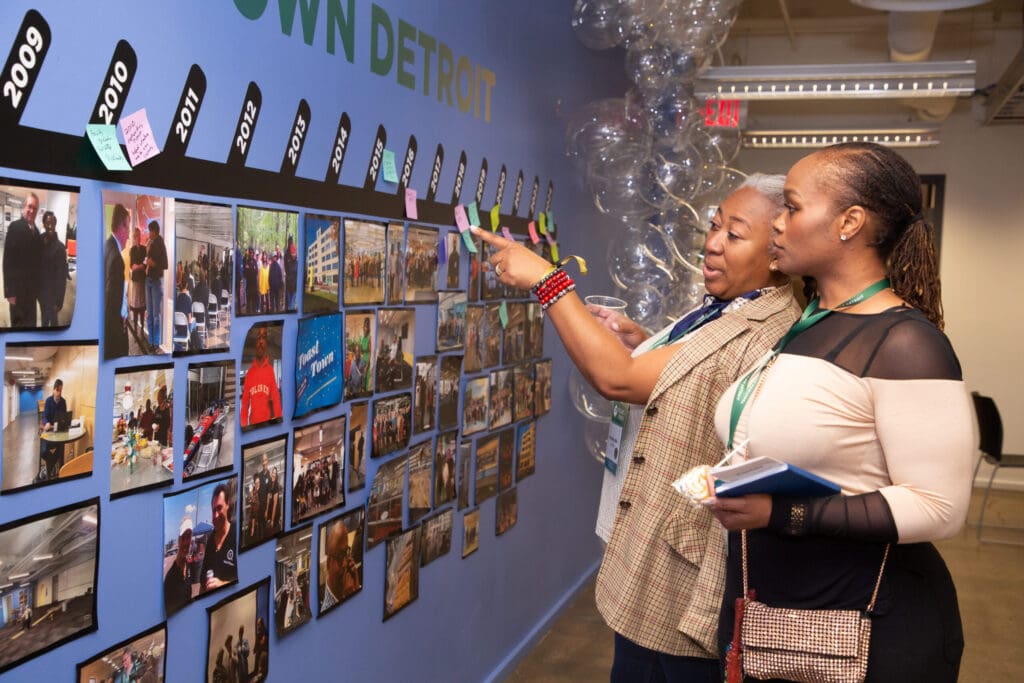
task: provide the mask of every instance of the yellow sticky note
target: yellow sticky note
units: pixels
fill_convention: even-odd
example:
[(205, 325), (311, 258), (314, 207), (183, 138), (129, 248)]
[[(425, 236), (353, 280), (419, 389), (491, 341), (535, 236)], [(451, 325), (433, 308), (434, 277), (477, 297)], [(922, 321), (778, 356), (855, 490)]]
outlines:
[(500, 206), (495, 204), (490, 211), (490, 215), (491, 227), (492, 232), (496, 232), (498, 230)]
[(541, 235), (547, 235), (547, 227), (546, 216), (544, 212), (539, 212), (539, 231)]
[(551, 242), (550, 245), (552, 258), (552, 262), (557, 263), (559, 260), (559, 256), (558, 247), (556, 242)]

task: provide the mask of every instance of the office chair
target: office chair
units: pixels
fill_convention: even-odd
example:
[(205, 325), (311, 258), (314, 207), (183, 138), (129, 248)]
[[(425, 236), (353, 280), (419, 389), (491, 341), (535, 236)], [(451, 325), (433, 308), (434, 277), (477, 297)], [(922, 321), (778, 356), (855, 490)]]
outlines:
[(994, 467), (983, 497), (977, 531), (977, 539), (982, 542), (982, 531), (987, 502), (996, 475), (1002, 468), (1024, 468), (1024, 455), (1003, 453), (1003, 427), (999, 412), (993, 399), (975, 392), (971, 392), (979, 428), (981, 457), (975, 471), (976, 475), (982, 459)]

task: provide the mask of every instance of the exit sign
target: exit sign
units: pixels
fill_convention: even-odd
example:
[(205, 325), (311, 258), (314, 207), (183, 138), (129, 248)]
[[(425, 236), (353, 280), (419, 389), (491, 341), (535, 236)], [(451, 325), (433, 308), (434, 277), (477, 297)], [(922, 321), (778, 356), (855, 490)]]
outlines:
[(705, 118), (704, 122), (706, 127), (740, 128), (740, 124), (743, 113), (742, 100), (719, 99), (711, 98), (706, 101), (705, 108)]

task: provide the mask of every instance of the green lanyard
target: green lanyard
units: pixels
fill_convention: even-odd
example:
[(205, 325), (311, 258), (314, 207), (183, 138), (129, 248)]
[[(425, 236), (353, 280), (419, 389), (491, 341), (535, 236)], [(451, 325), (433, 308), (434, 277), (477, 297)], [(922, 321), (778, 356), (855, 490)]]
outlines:
[(883, 278), (840, 304), (834, 309), (820, 309), (817, 296), (807, 305), (799, 319), (773, 348), (771, 352), (761, 364), (742, 378), (734, 396), (731, 410), (727, 450), (732, 450), (735, 433), (739, 419), (764, 370), (770, 361), (779, 355), (791, 340), (814, 325), (835, 310), (846, 308), (861, 303), (890, 286), (888, 278)]

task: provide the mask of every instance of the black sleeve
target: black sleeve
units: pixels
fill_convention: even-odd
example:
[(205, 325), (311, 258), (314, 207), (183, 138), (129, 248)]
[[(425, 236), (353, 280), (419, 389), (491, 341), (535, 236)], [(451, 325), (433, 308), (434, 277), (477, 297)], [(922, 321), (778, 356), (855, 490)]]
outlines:
[(801, 498), (773, 497), (771, 517), (768, 526), (769, 530), (788, 536), (822, 536), (860, 540), (867, 542), (898, 542), (898, 532), (888, 503), (880, 492), (874, 492), (850, 496), (838, 495), (822, 498)]

